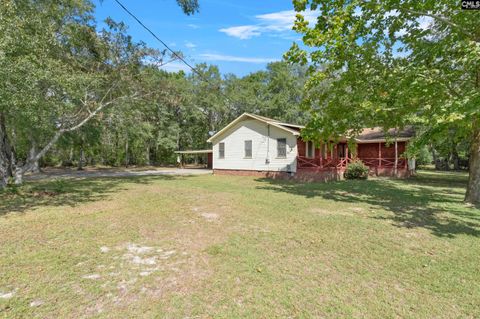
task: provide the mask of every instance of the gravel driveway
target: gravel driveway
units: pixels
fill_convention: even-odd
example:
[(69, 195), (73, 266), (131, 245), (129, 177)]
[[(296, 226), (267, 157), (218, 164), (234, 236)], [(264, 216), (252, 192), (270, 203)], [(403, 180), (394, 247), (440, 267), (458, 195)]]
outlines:
[(41, 173), (29, 175), (25, 177), (26, 179), (35, 180), (47, 178), (69, 178), (76, 177), (80, 178), (93, 177), (118, 177), (141, 176), (171, 175), (195, 175), (212, 174), (212, 170), (206, 169), (196, 169), (164, 168), (159, 169), (147, 170), (111, 169), (102, 169), (84, 170), (80, 171), (73, 169), (47, 169)]

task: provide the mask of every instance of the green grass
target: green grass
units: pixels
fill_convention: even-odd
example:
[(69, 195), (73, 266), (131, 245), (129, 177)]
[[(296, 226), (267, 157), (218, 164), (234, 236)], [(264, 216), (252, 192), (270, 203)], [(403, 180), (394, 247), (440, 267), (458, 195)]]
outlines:
[(344, 317), (391, 318), (480, 318), (480, 210), (462, 203), (466, 174), (423, 171), (418, 177), (405, 180), (380, 179), (304, 184), (247, 177), (220, 176), (108, 178), (33, 182), (21, 188), (10, 189), (0, 194), (0, 295), (13, 292), (12, 298), (0, 298), (0, 318), (60, 318), (64, 317), (127, 318), (333, 318)]

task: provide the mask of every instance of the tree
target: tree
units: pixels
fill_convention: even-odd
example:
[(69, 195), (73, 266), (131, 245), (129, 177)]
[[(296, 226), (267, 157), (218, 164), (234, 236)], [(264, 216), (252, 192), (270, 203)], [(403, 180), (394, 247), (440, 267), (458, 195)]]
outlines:
[(258, 71), (250, 74), (242, 78), (238, 78), (232, 75), (227, 76), (225, 82), (225, 91), (229, 98), (229, 107), (234, 118), (244, 112), (257, 114), (273, 118), (287, 122), (302, 124), (306, 122), (307, 116), (300, 108), (300, 104), (302, 96), (302, 90), (305, 80), (305, 68), (298, 65), (290, 65), (285, 62), (273, 62), (268, 64), (266, 70)]
[[(308, 49), (294, 44), (285, 56), (291, 62), (309, 64), (308, 80), (305, 86), (304, 107), (313, 115), (305, 133), (323, 138), (347, 133), (354, 134), (364, 127), (380, 125), (386, 128), (394, 128), (413, 123), (428, 128), (423, 132), (427, 135), (441, 134), (453, 127), (459, 128), (455, 137), (467, 139), (471, 142), (469, 179), (465, 200), (472, 203), (480, 203), (480, 32), (477, 27), (478, 19), (474, 12), (461, 11), (460, 4), (449, 0), (431, 1), (421, 1), (409, 0), (400, 2), (395, 0), (377, 1), (293, 0), (295, 9), (298, 13), (294, 29), (303, 35), (303, 43)], [(315, 26), (310, 26), (301, 13), (306, 10), (312, 10), (319, 14)], [(426, 141), (420, 136), (417, 141)]]
[[(126, 31), (126, 25), (107, 19), (107, 29), (97, 30), (92, 16), (93, 4), (87, 0), (72, 0), (64, 1), (60, 4), (54, 1), (5, 0), (0, 5), (0, 75), (3, 79), (0, 88), (0, 188), (6, 185), (10, 177), (14, 177), (16, 184), (22, 183), (24, 173), (35, 168), (39, 162), (64, 134), (77, 131), (93, 118), (106, 112), (108, 108), (134, 101), (151, 93), (143, 90), (140, 81), (140, 72), (148, 56), (153, 56), (161, 60), (166, 53), (149, 49), (142, 43), (134, 43)], [(192, 14), (198, 10), (198, 2), (194, 0), (177, 0), (186, 14)]]

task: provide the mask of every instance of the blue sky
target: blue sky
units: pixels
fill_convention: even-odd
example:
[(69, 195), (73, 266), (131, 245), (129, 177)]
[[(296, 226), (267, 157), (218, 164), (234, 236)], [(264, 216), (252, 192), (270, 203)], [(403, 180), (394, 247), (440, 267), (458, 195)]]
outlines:
[[(293, 7), (290, 0), (245, 0), (241, 1), (227, 0), (200, 0), (200, 12), (192, 16), (186, 16), (177, 5), (175, 0), (121, 0), (124, 5), (135, 14), (163, 40), (175, 50), (179, 50), (183, 52), (187, 60), (193, 64), (204, 62), (218, 65), (222, 74), (231, 73), (241, 76), (264, 68), (268, 62), (282, 59), (282, 55), (299, 36), (291, 30), (294, 14)], [(96, 20), (100, 22), (109, 16), (116, 21), (124, 21), (129, 27), (129, 32), (136, 41), (144, 41), (151, 47), (164, 49), (158, 42), (131, 18), (112, 0), (95, 1), (97, 6), (95, 12)], [(173, 62), (164, 67), (170, 71), (186, 70), (185, 66), (179, 62)]]

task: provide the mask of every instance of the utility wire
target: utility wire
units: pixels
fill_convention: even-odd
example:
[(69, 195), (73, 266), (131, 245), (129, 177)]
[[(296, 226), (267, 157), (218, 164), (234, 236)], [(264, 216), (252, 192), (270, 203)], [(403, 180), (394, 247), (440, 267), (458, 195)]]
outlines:
[[(199, 71), (194, 67), (184, 58), (172, 49), (162, 40), (149, 28), (134, 14), (127, 8), (118, 0), (114, 0), (123, 10), (135, 20), (157, 40), (169, 51), (171, 52), (173, 56), (177, 58), (192, 70), (192, 72), (198, 75), (200, 79), (207, 83), (211, 85), (215, 85)], [(235, 105), (227, 94), (220, 89), (219, 88), (218, 93), (224, 97), (226, 102), (235, 110)], [(255, 100), (259, 105), (262, 104), (259, 100), (257, 96), (253, 96)], [(173, 61), (169, 61), (165, 64), (172, 62)]]
[[(213, 85), (208, 79), (204, 77), (202, 73), (200, 72), (187, 61), (183, 57), (173, 50), (161, 39), (136, 16), (118, 0), (114, 0), (121, 8), (135, 20), (157, 40), (168, 50), (172, 53), (172, 55), (178, 59), (182, 62), (187, 66), (204, 81), (212, 85)], [(230, 100), (229, 99), (227, 95), (225, 95), (222, 91), (218, 91), (226, 98), (228, 102)], [(166, 63), (173, 62), (171, 61), (170, 61)]]

